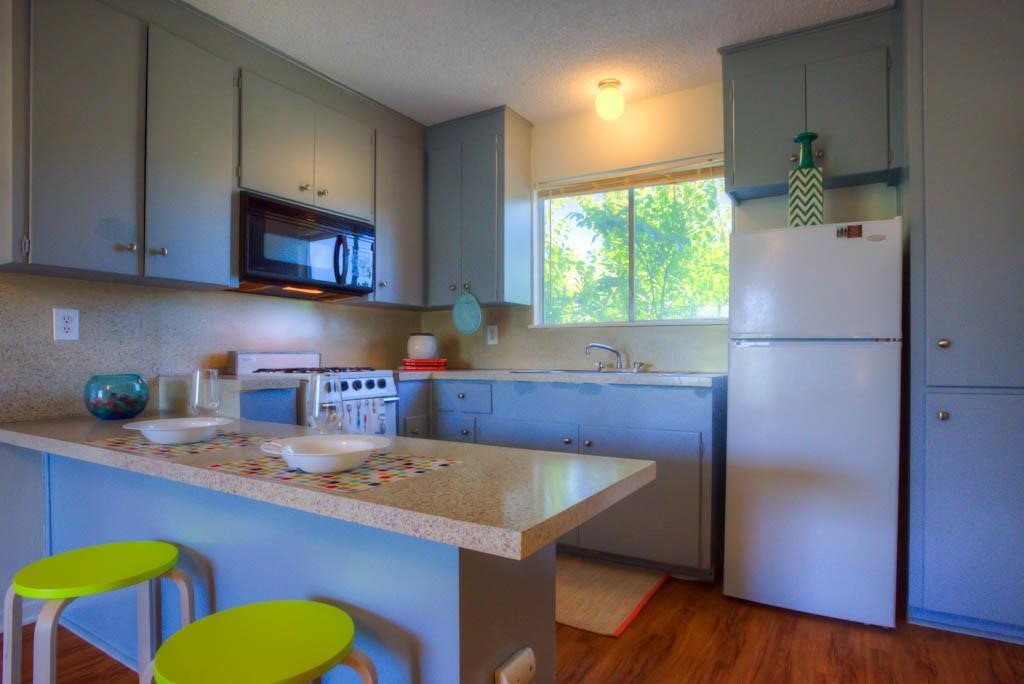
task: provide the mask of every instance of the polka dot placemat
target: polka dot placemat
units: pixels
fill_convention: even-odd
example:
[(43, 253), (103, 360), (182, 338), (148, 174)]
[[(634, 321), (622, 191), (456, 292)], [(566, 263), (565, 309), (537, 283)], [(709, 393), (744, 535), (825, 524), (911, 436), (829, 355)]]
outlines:
[(166, 457), (189, 455), (197, 455), (229, 448), (258, 446), (275, 438), (251, 434), (219, 432), (216, 436), (206, 441), (189, 444), (171, 445), (162, 445), (149, 442), (141, 433), (125, 431), (126, 434), (102, 439), (88, 440), (86, 443), (111, 449), (135, 454)]

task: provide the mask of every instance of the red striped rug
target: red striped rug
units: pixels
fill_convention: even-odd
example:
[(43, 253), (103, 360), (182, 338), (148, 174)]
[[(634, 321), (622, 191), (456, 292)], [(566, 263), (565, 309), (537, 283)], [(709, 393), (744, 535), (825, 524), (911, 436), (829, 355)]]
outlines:
[(615, 637), (620, 636), (669, 577), (667, 573), (633, 566), (617, 564), (559, 553), (556, 563), (556, 621), (564, 625), (599, 634)]

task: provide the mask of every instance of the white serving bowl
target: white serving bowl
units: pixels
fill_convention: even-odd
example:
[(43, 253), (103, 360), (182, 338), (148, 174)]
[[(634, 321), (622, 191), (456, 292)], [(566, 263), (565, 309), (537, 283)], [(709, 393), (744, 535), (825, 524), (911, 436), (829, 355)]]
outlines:
[(188, 417), (184, 418), (157, 419), (133, 422), (124, 425), (123, 429), (140, 431), (150, 442), (167, 445), (195, 443), (209, 439), (215, 436), (217, 432), (217, 428), (234, 423), (235, 419), (220, 417)]
[(373, 435), (337, 435), (304, 436), (271, 441), (261, 445), (261, 450), (269, 454), (282, 457), (292, 468), (297, 468), (305, 472), (317, 474), (339, 472), (356, 468), (372, 453), (389, 448), (393, 441), (388, 437)]

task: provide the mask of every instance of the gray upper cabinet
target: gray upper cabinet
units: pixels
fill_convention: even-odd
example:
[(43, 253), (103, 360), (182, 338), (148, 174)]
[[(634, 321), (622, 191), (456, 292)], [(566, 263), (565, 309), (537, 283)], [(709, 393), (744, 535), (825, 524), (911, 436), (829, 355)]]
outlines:
[(428, 128), (426, 141), (427, 171), (428, 297), (428, 306), (449, 306), (461, 292), (470, 291), (485, 304), (507, 303), (529, 304), (531, 288), (530, 253), (531, 225), (530, 154), (531, 124), (508, 108), (502, 107)]
[(926, 283), (927, 381), (932, 386), (1024, 387), (1024, 364), (1021, 357), (1024, 337), (1024, 308), (1019, 304), (1024, 287), (1024, 239), (1021, 224), (1024, 205), (1019, 186), (1024, 174), (1020, 114), (1024, 104), (1024, 52), (1020, 32), (1024, 22), (1024, 4), (998, 3), (999, 10), (968, 9), (958, 2), (941, 1), (927, 4), (924, 13), (924, 162)]
[(581, 453), (629, 458), (652, 459), (656, 461), (657, 477), (653, 482), (582, 525), (579, 529), (579, 546), (590, 550), (642, 559), (673, 566), (698, 567), (701, 563), (701, 433), (673, 430), (655, 430), (583, 425), (580, 429)]
[(241, 139), (241, 185), (245, 188), (355, 217), (369, 222), (373, 222), (374, 190), (374, 128), (339, 113), (289, 89), (247, 71), (243, 76)]
[(320, 208), (349, 215), (372, 223), (374, 219), (374, 131), (372, 127), (345, 116), (325, 106), (318, 106), (316, 110), (315, 180), (316, 186), (315, 204)]
[(890, 152), (901, 148), (899, 119), (901, 92), (892, 79), (891, 53), (899, 26), (897, 11), (888, 10), (779, 37), (722, 48), (724, 91), (726, 190), (737, 200), (785, 194), (790, 170), (794, 169), (798, 148), (792, 138), (806, 129), (817, 133), (815, 164), (824, 168), (826, 188), (874, 182), (897, 182), (899, 159)]
[(147, 113), (145, 276), (227, 286), (231, 283), (232, 241), (232, 193), (234, 184), (236, 125), (236, 70), (231, 64), (153, 25), (149, 29)]
[(738, 76), (731, 83), (734, 112), (733, 151), (730, 175), (734, 187), (752, 187), (784, 182), (794, 165), (789, 158), (793, 151), (792, 137), (806, 127), (804, 80), (804, 69), (802, 65), (769, 72)]
[(379, 134), (377, 140), (376, 245), (376, 269), (377, 283), (373, 298), (377, 302), (414, 306), (423, 306), (424, 264), (424, 224), (423, 219), (424, 197), (424, 158), (422, 145), (409, 142), (384, 134)]
[(246, 70), (243, 75), (243, 90), (241, 104), (241, 185), (246, 188), (302, 203), (313, 204), (315, 195), (314, 184), (317, 104), (312, 101)]
[(858, 174), (887, 168), (889, 164), (888, 85), (888, 49), (878, 48), (873, 50), (807, 64), (806, 69), (806, 107), (807, 129), (820, 134), (815, 146), (817, 153), (823, 156), (817, 162), (827, 175), (836, 176)]
[(140, 269), (143, 211), (146, 56), (146, 29), (141, 22), (94, 0), (51, 0), (31, 4), (31, 138), (30, 263), (138, 276)]

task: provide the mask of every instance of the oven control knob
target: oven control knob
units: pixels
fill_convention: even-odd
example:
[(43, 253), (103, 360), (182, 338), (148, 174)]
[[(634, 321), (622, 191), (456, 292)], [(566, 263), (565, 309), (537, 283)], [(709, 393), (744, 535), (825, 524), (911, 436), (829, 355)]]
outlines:
[(325, 393), (330, 393), (332, 390), (332, 382), (328, 381), (324, 383), (323, 389)]
[(341, 381), (340, 385), (341, 389), (341, 391), (346, 391), (349, 389), (349, 385), (348, 381)]
[(385, 379), (382, 378), (377, 380), (377, 387), (381, 389), (383, 389), (386, 387), (387, 383)]
[(354, 390), (358, 390), (362, 389), (362, 384), (363, 384), (361, 380), (354, 380), (352, 384), (352, 386)]

